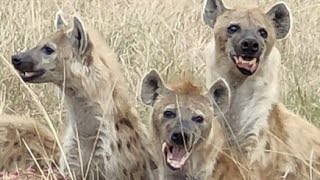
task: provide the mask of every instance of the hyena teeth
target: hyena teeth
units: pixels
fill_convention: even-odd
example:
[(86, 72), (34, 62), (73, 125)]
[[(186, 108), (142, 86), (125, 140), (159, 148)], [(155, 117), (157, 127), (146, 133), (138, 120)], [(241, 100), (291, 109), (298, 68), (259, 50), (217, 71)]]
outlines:
[(249, 61), (249, 64), (252, 65), (256, 64), (257, 59), (255, 57), (253, 60)]
[(239, 60), (237, 56), (232, 57), (234, 58), (236, 64), (240, 63), (239, 62)]
[(254, 72), (256, 70), (257, 64), (255, 62), (250, 69), (251, 72)]
[(30, 72), (24, 72), (24, 76), (27, 77), (31, 77), (36, 73)]
[(239, 58), (239, 63), (243, 63), (244, 61), (244, 60), (240, 55), (239, 57), (238, 60)]

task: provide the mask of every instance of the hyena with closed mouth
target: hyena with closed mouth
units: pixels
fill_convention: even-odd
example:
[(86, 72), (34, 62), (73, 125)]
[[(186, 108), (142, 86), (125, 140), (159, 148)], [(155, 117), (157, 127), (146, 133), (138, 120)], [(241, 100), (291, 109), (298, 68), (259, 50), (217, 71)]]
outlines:
[[(149, 150), (148, 138), (144, 124), (139, 120), (130, 95), (122, 73), (116, 57), (113, 51), (109, 49), (101, 35), (93, 29), (85, 28), (80, 18), (74, 16), (72, 26), (68, 26), (60, 13), (58, 13), (55, 23), (57, 30), (53, 35), (42, 41), (32, 49), (12, 56), (12, 62), (14, 66), (20, 73), (23, 80), (30, 83), (53, 83), (61, 89), (66, 96), (67, 109), (69, 114), (68, 119), (69, 123), (65, 134), (63, 148), (66, 155), (67, 164), (62, 156), (60, 159), (60, 168), (68, 177), (75, 173), (76, 179), (105, 179), (112, 180), (153, 179), (151, 174), (152, 156)], [(71, 172), (67, 169), (69, 165)]]
[(194, 180), (205, 180), (209, 179), (216, 180), (244, 179), (239, 168), (230, 158), (221, 153), (221, 149), (224, 145), (225, 139), (221, 126), (214, 114), (217, 107), (223, 110), (229, 109), (230, 93), (229, 87), (223, 79), (217, 80), (212, 86), (207, 93), (202, 92), (202, 88), (190, 80), (186, 79), (182, 79), (177, 83), (166, 85), (156, 71), (152, 69), (143, 79), (141, 89), (141, 98), (144, 103), (153, 107), (153, 111), (151, 117), (151, 133), (155, 148), (154, 152), (157, 152), (158, 158), (159, 179), (174, 180), (183, 180), (187, 179)]
[(229, 131), (229, 139), (232, 147), (242, 154), (254, 170), (261, 174), (261, 179), (280, 179), (280, 177), (288, 179), (307, 179), (314, 178), (319, 179), (320, 165), (319, 159), (320, 155), (320, 131), (314, 125), (291, 112), (279, 103), (279, 76), (281, 56), (278, 50), (274, 45), (276, 40), (285, 38), (290, 31), (291, 23), (291, 17), (290, 12), (286, 4), (282, 2), (276, 4), (266, 11), (256, 7), (248, 7), (231, 9), (224, 6), (221, 0), (206, 0), (203, 17), (206, 24), (214, 30), (214, 39), (207, 48), (208, 53), (206, 58), (207, 70), (207, 83), (208, 87), (216, 78), (224, 77), (231, 87), (231, 105), (229, 111), (223, 114), (220, 119)]

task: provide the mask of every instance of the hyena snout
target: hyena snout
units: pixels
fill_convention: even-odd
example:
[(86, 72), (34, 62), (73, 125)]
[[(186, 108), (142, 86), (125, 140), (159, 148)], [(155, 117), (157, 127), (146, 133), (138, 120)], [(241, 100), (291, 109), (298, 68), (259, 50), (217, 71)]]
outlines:
[(257, 57), (261, 55), (262, 49), (261, 51), (261, 46), (259, 42), (256, 38), (252, 37), (246, 37), (242, 39), (241, 39), (237, 45), (236, 43), (236, 47), (235, 50), (237, 54), (246, 57)]
[(189, 140), (190, 139), (188, 134), (187, 133), (183, 133), (178, 131), (179, 132), (173, 132), (170, 139), (171, 139), (171, 142), (176, 145), (183, 146), (184, 144), (188, 144)]
[(24, 53), (18, 53), (20, 54), (16, 54), (11, 57), (12, 64), (13, 64), (15, 68), (21, 71), (25, 72), (29, 71), (33, 71), (35, 65), (31, 57), (27, 55)]
[(243, 39), (241, 42), (241, 47), (242, 51), (246, 53), (247, 54), (253, 55), (258, 52), (259, 48), (259, 44), (255, 39), (251, 38), (246, 38), (248, 39)]

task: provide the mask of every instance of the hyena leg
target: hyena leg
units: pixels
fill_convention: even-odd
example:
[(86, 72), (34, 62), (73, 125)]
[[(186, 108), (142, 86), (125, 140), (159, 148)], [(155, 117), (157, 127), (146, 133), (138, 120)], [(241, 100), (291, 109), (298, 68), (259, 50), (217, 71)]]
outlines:
[(68, 170), (68, 165), (72, 174), (72, 175), (78, 179), (85, 179), (89, 180), (93, 179), (99, 179), (96, 177), (101, 177), (103, 162), (104, 158), (100, 156), (97, 157), (96, 142), (96, 136), (86, 138), (78, 136), (74, 128), (69, 127), (66, 134), (63, 147), (67, 162), (67, 164), (62, 156), (60, 159), (60, 168), (64, 174), (70, 176), (70, 172)]
[[(67, 130), (66, 135), (64, 139), (63, 145), (63, 149), (66, 159), (61, 155), (59, 162), (59, 166), (64, 175), (69, 176), (74, 176), (81, 179), (83, 170), (82, 172), (81, 168), (80, 157), (78, 143), (76, 136), (73, 130), (72, 126), (69, 126)], [(68, 169), (69, 166), (70, 172)]]

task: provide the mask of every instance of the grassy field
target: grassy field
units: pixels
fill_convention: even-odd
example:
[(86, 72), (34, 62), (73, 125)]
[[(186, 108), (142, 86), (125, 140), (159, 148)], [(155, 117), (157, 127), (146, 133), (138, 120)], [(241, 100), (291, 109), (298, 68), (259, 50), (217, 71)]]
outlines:
[[(204, 46), (210, 39), (212, 35), (211, 29), (204, 25), (201, 18), (202, 2), (198, 0), (78, 0), (62, 0), (2, 0), (0, 8), (0, 54), (1, 58), (0, 63), (0, 112), (12, 114), (27, 115), (42, 120), (43, 113), (30, 95), (26, 88), (20, 81), (4, 61), (10, 61), (10, 56), (17, 51), (31, 47), (41, 39), (54, 31), (53, 22), (55, 12), (61, 8), (65, 13), (70, 14), (78, 13), (83, 19), (85, 23), (99, 29), (104, 35), (107, 42), (120, 57), (125, 72), (132, 89), (136, 90), (142, 75), (152, 68), (156, 68), (169, 79), (179, 74), (185, 70), (190, 70), (202, 78), (205, 70), (201, 52)], [(320, 18), (320, 0), (285, 0), (292, 10), (293, 20), (293, 28), (289, 38), (276, 44), (282, 52), (282, 67), (281, 80), (282, 100), (289, 108), (317, 124), (320, 124), (320, 42), (320, 34), (319, 30)], [(52, 85), (28, 85), (36, 94), (56, 126), (60, 125), (61, 104), (56, 91)], [(225, 0), (228, 6), (252, 2), (262, 5), (271, 5), (275, 0)], [(138, 108), (144, 113), (145, 109), (136, 97)]]
[[(163, 0), (159, 1), (147, 0), (94, 0), (90, 1), (82, 0), (72, 0), (68, 1), (56, 0), (33, 0), (29, 1), (23, 0), (3, 0), (0, 9), (0, 52), (4, 57), (0, 62), (1, 73), (0, 78), (1, 84), (0, 111), (12, 114), (29, 115), (41, 119), (42, 113), (30, 96), (30, 94), (11, 71), (3, 60), (10, 61), (10, 56), (17, 51), (31, 47), (41, 39), (54, 31), (53, 22), (55, 12), (60, 9), (69, 14), (79, 13), (86, 23), (99, 29), (104, 35), (107, 42), (120, 57), (128, 79), (128, 83), (135, 89), (142, 75), (151, 68), (156, 68), (169, 78), (178, 74), (187, 69), (202, 77), (204, 73), (204, 62), (201, 56), (201, 51), (212, 35), (211, 29), (205, 26), (201, 18), (202, 2), (194, 0)], [(318, 13), (320, 9), (320, 0), (311, 0), (307, 3), (302, 0), (286, 0), (292, 10), (293, 18), (293, 28), (289, 38), (276, 44), (282, 51), (282, 100), (289, 108), (316, 123), (320, 123), (320, 77), (320, 49), (319, 44), (320, 34), (318, 28), (320, 17)], [(50, 85), (30, 85), (44, 106), (47, 112), (54, 121), (58, 122), (61, 107), (54, 88)], [(271, 5), (274, 1), (262, 0), (250, 1), (252, 3), (257, 3), (261, 5)], [(225, 3), (230, 6), (240, 4), (249, 0), (235, 1), (230, 0)], [(137, 98), (137, 106), (141, 105)]]

